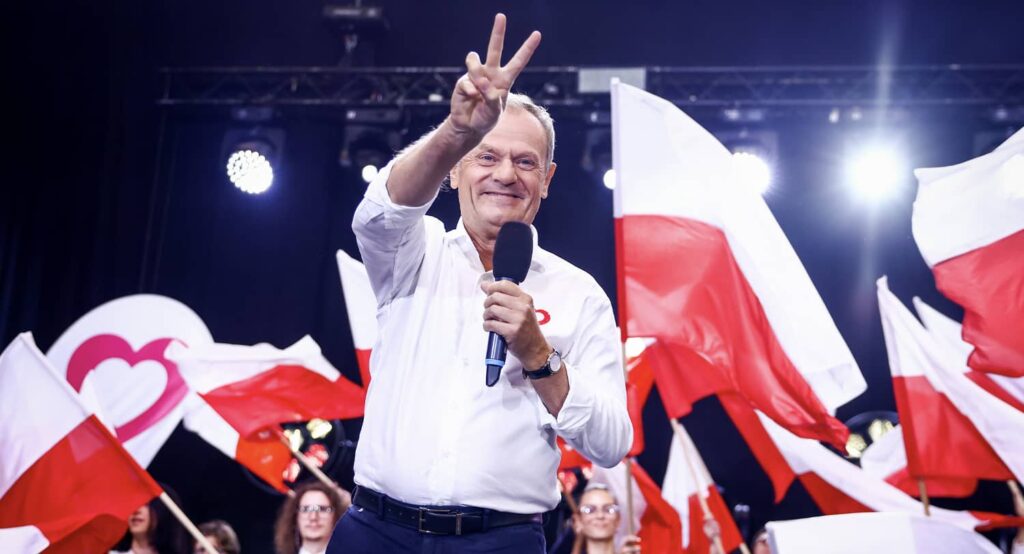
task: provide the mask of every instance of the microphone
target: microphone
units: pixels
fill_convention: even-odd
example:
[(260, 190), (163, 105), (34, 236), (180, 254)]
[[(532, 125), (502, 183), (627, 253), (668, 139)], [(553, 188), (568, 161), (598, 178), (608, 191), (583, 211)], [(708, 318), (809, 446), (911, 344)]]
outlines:
[[(518, 285), (525, 279), (529, 269), (533, 251), (533, 237), (531, 227), (523, 222), (510, 221), (501, 226), (495, 245), (493, 259), (493, 273), (495, 281), (511, 281)], [(506, 362), (507, 350), (506, 340), (499, 334), (492, 331), (489, 334), (486, 355), (486, 384), (489, 388), (495, 385)]]

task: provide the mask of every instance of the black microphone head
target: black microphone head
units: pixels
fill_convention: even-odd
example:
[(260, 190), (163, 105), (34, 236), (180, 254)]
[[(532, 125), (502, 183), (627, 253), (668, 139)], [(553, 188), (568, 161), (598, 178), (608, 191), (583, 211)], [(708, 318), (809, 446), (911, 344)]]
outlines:
[(495, 280), (508, 279), (520, 284), (525, 279), (529, 269), (533, 251), (533, 237), (531, 227), (523, 222), (511, 221), (502, 225), (496, 241), (493, 258), (493, 272)]

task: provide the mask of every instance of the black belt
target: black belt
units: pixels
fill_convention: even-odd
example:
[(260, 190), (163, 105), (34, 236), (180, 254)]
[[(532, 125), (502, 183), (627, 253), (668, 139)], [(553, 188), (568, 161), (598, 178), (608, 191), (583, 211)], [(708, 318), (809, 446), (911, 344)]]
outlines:
[(494, 528), (533, 522), (541, 523), (541, 514), (517, 514), (466, 506), (457, 506), (443, 507), (414, 505), (402, 502), (370, 489), (356, 486), (353, 498), (353, 504), (376, 514), (385, 520), (428, 534), (453, 535), (461, 535), (480, 532)]

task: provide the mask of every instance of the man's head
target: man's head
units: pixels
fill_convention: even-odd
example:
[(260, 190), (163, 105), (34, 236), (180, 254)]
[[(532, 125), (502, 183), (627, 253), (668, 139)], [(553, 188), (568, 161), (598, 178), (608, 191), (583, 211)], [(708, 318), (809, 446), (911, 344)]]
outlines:
[(620, 512), (615, 498), (608, 489), (602, 486), (589, 485), (581, 497), (579, 503), (579, 524), (580, 532), (586, 539), (595, 540), (612, 540), (618, 528), (620, 520)]
[(502, 224), (509, 221), (533, 222), (541, 202), (548, 194), (548, 189), (556, 167), (553, 161), (555, 138), (552, 119), (548, 113), (524, 95), (509, 94), (505, 109), (494, 128), (482, 139), (481, 143), (461, 160), (451, 171), (451, 186), (458, 191), (460, 208), (464, 224), (469, 232), (478, 238), (494, 240)]

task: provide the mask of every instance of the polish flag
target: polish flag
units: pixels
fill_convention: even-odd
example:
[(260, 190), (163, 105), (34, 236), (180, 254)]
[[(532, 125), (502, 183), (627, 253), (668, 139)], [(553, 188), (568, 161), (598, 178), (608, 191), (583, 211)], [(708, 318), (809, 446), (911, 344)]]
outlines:
[(105, 552), (123, 535), (129, 514), (161, 493), (161, 489), (121, 445), (100, 420), (83, 405), (72, 388), (36, 347), (29, 332), (17, 336), (0, 357), (0, 461), (0, 552), (38, 552), (45, 550), (56, 553)]
[(377, 302), (365, 266), (339, 248), (336, 255), (342, 289), (363, 387), (368, 388), (370, 380), (370, 356), (377, 339)]
[(626, 386), (627, 410), (633, 426), (633, 443), (626, 457), (635, 457), (642, 453), (645, 444), (644, 437), (642, 416), (644, 407), (654, 384), (654, 374), (650, 364), (645, 358), (643, 352), (654, 340), (640, 338), (630, 338), (625, 341), (624, 349), (626, 360)]
[(285, 474), (291, 463), (292, 456), (288, 448), (281, 440), (282, 429), (277, 425), (269, 426), (249, 436), (243, 436), (209, 405), (200, 399), (189, 403), (183, 422), (185, 428), (197, 434), (228, 457), (235, 460), (265, 482), (280, 492), (286, 493), (290, 490), (284, 481)]
[(1020, 130), (991, 153), (954, 166), (915, 170), (920, 185), (914, 205), (912, 224), (913, 235), (925, 260), (932, 269), (939, 290), (964, 308), (963, 339), (975, 347), (968, 362), (974, 370), (1024, 378), (1024, 229), (1024, 130)]
[(343, 377), (322, 355), (319, 347), (313, 339), (307, 336), (285, 350), (279, 350), (268, 344), (249, 346), (217, 344), (188, 348), (173, 343), (165, 355), (177, 363), (182, 375), (192, 389), (242, 437), (253, 438), (260, 432), (287, 422), (307, 421), (314, 418), (331, 419), (346, 419), (363, 417), (364, 390)]
[(826, 551), (832, 554), (860, 554), (867, 552), (914, 554), (999, 554), (1000, 550), (978, 533), (936, 519), (915, 514), (897, 513), (859, 513), (855, 514), (834, 515), (786, 521), (770, 522), (767, 527), (774, 552), (782, 554)]
[[(642, 549), (646, 552), (654, 552), (668, 554), (681, 554), (685, 552), (682, 545), (681, 524), (679, 514), (673, 506), (666, 501), (657, 485), (634, 459), (629, 466), (624, 461), (611, 468), (605, 468), (595, 465), (590, 482), (605, 484), (616, 499), (621, 511), (620, 526), (616, 535), (617, 539), (616, 550), (621, 546), (620, 542), (628, 533), (628, 515), (627, 500), (629, 492), (627, 487), (631, 485), (633, 522), (632, 527), (641, 540)], [(632, 469), (632, 479), (628, 479), (630, 474), (627, 466)]]
[[(776, 424), (768, 418), (759, 414), (765, 428), (807, 491), (824, 514), (831, 515), (873, 511), (923, 514), (923, 505), (915, 499), (882, 480), (872, 476), (815, 441), (798, 437)], [(967, 530), (1019, 523), (1018, 519), (980, 512), (963, 512), (944, 509), (931, 506), (930, 511), (932, 518)]]
[[(968, 360), (974, 347), (962, 339), (962, 325), (915, 297), (913, 301), (919, 317), (935, 340), (952, 348), (957, 352), (957, 361), (956, 366), (968, 370)], [(1017, 378), (991, 373), (969, 370), (966, 374), (970, 379), (990, 393), (1024, 413), (1024, 377)]]
[(683, 416), (695, 400), (725, 390), (737, 392), (745, 401), (801, 436), (844, 446), (849, 431), (833, 415), (835, 408), (863, 392), (866, 386), (858, 367), (792, 247), (759, 194), (735, 178), (731, 154), (713, 136), (669, 102), (628, 85), (612, 84), (613, 119), (613, 152), (618, 183), (614, 198), (618, 263), (620, 318), (624, 323), (624, 335), (657, 339), (652, 367), (670, 417)]
[[(921, 496), (918, 480), (912, 477), (907, 467), (907, 460), (902, 428), (898, 425), (874, 442), (863, 451), (859, 460), (864, 472), (874, 477), (885, 481), (908, 495), (916, 497)], [(960, 498), (973, 495), (977, 487), (978, 479), (933, 477), (925, 479), (927, 494), (931, 497), (953, 497)]]
[(681, 432), (673, 438), (670, 449), (662, 493), (665, 500), (675, 508), (679, 515), (682, 527), (681, 538), (684, 551), (690, 554), (703, 554), (710, 551), (713, 543), (704, 531), (704, 515), (700, 496), (707, 505), (718, 527), (725, 552), (731, 552), (743, 542), (742, 537), (727, 507), (689, 435), (680, 425)]
[(878, 280), (878, 299), (890, 363), (894, 379), (894, 389), (908, 447), (908, 468), (912, 476), (1003, 479), (1024, 479), (1024, 413), (985, 391), (964, 375), (966, 368), (957, 366), (957, 355), (955, 350), (933, 338), (902, 303), (888, 289), (885, 277)]

